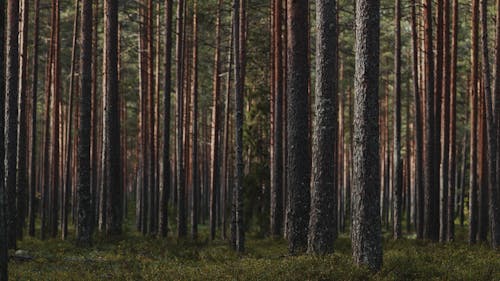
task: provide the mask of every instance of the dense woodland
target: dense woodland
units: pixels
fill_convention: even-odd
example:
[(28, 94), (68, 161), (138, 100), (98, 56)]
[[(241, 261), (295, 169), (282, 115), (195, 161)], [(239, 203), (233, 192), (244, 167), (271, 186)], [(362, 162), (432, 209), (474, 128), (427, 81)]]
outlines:
[[(88, 280), (243, 279), (253, 280), (398, 279), (500, 279), (500, 41), (500, 0), (201, 0), (0, 0), (0, 122), (0, 213), (0, 281), (38, 278), (33, 260), (45, 260), (50, 267), (51, 259), (43, 256), (57, 248), (85, 256), (88, 263), (97, 248), (137, 257), (137, 248), (147, 244), (154, 265), (124, 257), (114, 259), (143, 264), (140, 275), (124, 275), (135, 266), (123, 264), (121, 270), (96, 267), (109, 275), (38, 275), (39, 280)], [(456, 258), (447, 273), (411, 267), (427, 251)], [(201, 269), (192, 275), (180, 268), (190, 268), (187, 252), (194, 253)], [(207, 267), (219, 252), (227, 258), (213, 272)], [(415, 256), (413, 261), (394, 254), (394, 248)], [(263, 268), (262, 276), (248, 270), (251, 266)], [(476, 256), (475, 262), (460, 260), (469, 255)], [(463, 276), (453, 268), (469, 268)], [(305, 268), (282, 269), (295, 264)], [(278, 247), (278, 257), (268, 253)], [(433, 267), (430, 256), (424, 266)], [(257, 264), (244, 265), (255, 257)], [(272, 267), (275, 258), (282, 264)], [(480, 257), (489, 261), (479, 265)], [(281, 271), (283, 275), (265, 275)]]

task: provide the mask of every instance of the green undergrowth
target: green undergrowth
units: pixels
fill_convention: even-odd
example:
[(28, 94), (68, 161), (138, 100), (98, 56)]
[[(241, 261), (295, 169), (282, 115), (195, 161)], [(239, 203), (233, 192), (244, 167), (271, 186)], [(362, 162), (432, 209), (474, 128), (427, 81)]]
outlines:
[(343, 235), (337, 240), (334, 254), (322, 257), (306, 255), (292, 257), (287, 254), (286, 241), (273, 239), (261, 239), (251, 235), (247, 236), (246, 253), (239, 255), (230, 250), (227, 242), (220, 240), (209, 242), (207, 238), (207, 230), (202, 226), (200, 238), (195, 242), (187, 240), (183, 241), (145, 237), (136, 232), (128, 231), (126, 235), (109, 240), (97, 237), (92, 247), (87, 249), (76, 247), (72, 241), (62, 241), (58, 239), (43, 241), (31, 238), (27, 238), (19, 243), (19, 248), (28, 252), (34, 259), (27, 261), (12, 260), (9, 267), (11, 280), (500, 280), (500, 254), (489, 249), (487, 245), (470, 246), (462, 242), (438, 244), (415, 240), (410, 237), (397, 241), (386, 238), (384, 242), (384, 268), (379, 272), (374, 274), (363, 268), (356, 267), (352, 263), (349, 236)]

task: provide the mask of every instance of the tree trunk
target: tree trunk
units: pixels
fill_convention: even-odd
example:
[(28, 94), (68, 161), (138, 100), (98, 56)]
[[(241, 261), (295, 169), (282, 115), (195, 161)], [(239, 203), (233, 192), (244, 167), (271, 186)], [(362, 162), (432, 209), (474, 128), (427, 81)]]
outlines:
[(233, 42), (234, 62), (235, 67), (234, 71), (235, 79), (235, 149), (236, 153), (235, 170), (235, 183), (233, 192), (234, 228), (234, 242), (235, 250), (239, 252), (244, 252), (245, 232), (243, 222), (243, 179), (244, 173), (243, 150), (243, 132), (244, 110), (244, 73), (243, 68), (244, 62), (241, 55), (241, 43), (244, 41), (242, 31), (241, 19), (245, 12), (244, 7), (244, 0), (233, 0)]
[(67, 235), (67, 229), (69, 206), (69, 194), (72, 183), (71, 176), (72, 147), (72, 136), (73, 110), (74, 82), (76, 59), (76, 53), (77, 35), (79, 28), (79, 8), (80, 0), (75, 0), (75, 14), (73, 34), (72, 48), (71, 65), (70, 75), (69, 96), (69, 104), (68, 121), (68, 128), (66, 133), (67, 145), (66, 159), (65, 170), (65, 183), (63, 192), (62, 207), (62, 239), (65, 240)]
[(472, 51), (471, 62), (471, 81), (470, 104), (471, 109), (470, 112), (470, 123), (471, 121), (470, 130), (470, 166), (469, 185), (470, 189), (469, 194), (469, 244), (475, 244), (478, 228), (478, 203), (477, 192), (478, 188), (477, 179), (477, 132), (478, 116), (477, 112), (478, 98), (478, 34), (479, 30), (478, 26), (479, 18), (479, 0), (473, 0), (472, 5), (472, 28), (471, 32), (472, 40), (471, 53)]
[(481, 27), (482, 35), (481, 39), (482, 51), (482, 58), (485, 106), (486, 116), (487, 141), (488, 151), (488, 173), (489, 209), (490, 219), (491, 243), (493, 249), (497, 249), (500, 244), (500, 223), (499, 219), (500, 213), (500, 208), (498, 205), (498, 187), (496, 184), (496, 157), (492, 157), (496, 155), (497, 144), (496, 127), (493, 112), (493, 104), (494, 102), (492, 98), (490, 76), (489, 52), (488, 43), (488, 35), (487, 0), (481, 0)]
[(380, 4), (378, 0), (371, 1), (363, 0), (356, 0), (356, 41), (355, 46), (356, 54), (354, 124), (354, 134), (353, 139), (354, 145), (353, 164), (354, 168), (352, 205), (353, 211), (352, 233), (351, 235), (354, 261), (358, 264), (366, 265), (373, 270), (379, 270), (382, 265), (382, 250), (379, 196), (380, 173), (379, 168), (379, 133), (378, 120), (379, 110), (378, 95), (379, 63), (379, 46)]
[(311, 197), (311, 209), (309, 225), (308, 252), (318, 254), (325, 254), (333, 252), (333, 246), (337, 221), (335, 200), (336, 195), (336, 187), (334, 177), (335, 168), (334, 147), (331, 142), (336, 138), (335, 134), (338, 118), (336, 110), (337, 82), (337, 40), (336, 7), (336, 0), (323, 0), (316, 3), (317, 34), (316, 45), (316, 85), (315, 110), (316, 114), (313, 130)]
[(271, 175), (270, 214), (270, 231), (272, 236), (281, 236), (283, 229), (283, 152), (283, 140), (282, 136), (283, 132), (283, 84), (282, 33), (282, 0), (274, 0), (274, 9), (272, 14), (273, 20), (273, 64), (272, 73), (273, 89), (272, 118), (273, 122), (272, 135)]
[(458, 35), (458, 24), (459, 18), (458, 9), (459, 7), (458, 0), (453, 0), (452, 15), (451, 55), (450, 78), (450, 102), (449, 106), (450, 130), (449, 136), (450, 140), (449, 145), (450, 145), (449, 154), (449, 178), (448, 207), (447, 230), (447, 241), (453, 241), (455, 236), (454, 229), (454, 221), (456, 216), (455, 211), (455, 203), (454, 199), (457, 188), (456, 176), (457, 172), (456, 155), (457, 147), (456, 149), (457, 130), (456, 126), (457, 112), (456, 113), (457, 105), (457, 69)]
[[(5, 175), (4, 164), (5, 150), (4, 141), (5, 115), (0, 113), (0, 192), (0, 281), (8, 281), (8, 236), (6, 216), (7, 200), (7, 191), (5, 187), (4, 177)], [(5, 71), (4, 67), (0, 67), (0, 112), (4, 112), (5, 106)], [(5, 40), (0, 40), (0, 65), (4, 66), (5, 60)], [(6, 6), (4, 0), (0, 0), (0, 22), (5, 23), (6, 21), (6, 15), (5, 11)], [(5, 24), (0, 24), (0, 38), (5, 39)]]
[(288, 135), (288, 186), (287, 227), (288, 248), (290, 253), (296, 254), (306, 250), (309, 220), (310, 198), (310, 160), (308, 112), (308, 83), (309, 79), (308, 52), (308, 0), (287, 1), (287, 20), (288, 41), (287, 66), (288, 72), (287, 93), (288, 111), (287, 115)]
[(103, 55), (106, 59), (105, 65), (104, 78), (106, 82), (104, 95), (106, 107), (104, 121), (107, 127), (105, 131), (104, 142), (105, 168), (104, 172), (105, 184), (107, 192), (107, 202), (106, 210), (107, 214), (106, 231), (108, 235), (116, 235), (121, 234), (123, 217), (122, 208), (122, 184), (120, 154), (120, 128), (119, 107), (118, 102), (119, 98), (118, 77), (118, 0), (106, 0), (104, 9), (105, 13), (105, 47)]
[(16, 180), (17, 140), (18, 104), (19, 65), (18, 39), (19, 27), (19, 1), (9, 0), (7, 4), (7, 20), (6, 43), (6, 80), (5, 123), (5, 148), (6, 152), (5, 159), (5, 188), (7, 193), (6, 210), (8, 238), (8, 245), (9, 249), (16, 249), (16, 243), (17, 214), (16, 210)]
[(393, 239), (400, 239), (402, 236), (401, 228), (402, 216), (402, 204), (403, 174), (401, 152), (401, 74), (401, 22), (400, 24), (401, 13), (400, 0), (396, 0), (395, 5), (395, 82), (394, 89), (395, 93), (394, 122), (393, 149), (394, 156), (393, 167)]
[(194, 0), (193, 7), (193, 59), (192, 57), (193, 62), (192, 84), (192, 99), (191, 97), (192, 117), (191, 156), (192, 165), (191, 174), (191, 183), (192, 189), (191, 194), (192, 198), (191, 219), (191, 235), (193, 240), (198, 239), (198, 213), (199, 195), (198, 172), (198, 99), (198, 30), (197, 7), (197, 1)]
[(92, 27), (93, 23), (92, 10), (92, 0), (83, 0), (82, 7), (82, 14), (80, 34), (80, 43), (81, 47), (80, 58), (80, 87), (79, 110), (78, 143), (78, 165), (79, 169), (78, 180), (78, 220), (77, 243), (84, 246), (88, 246), (91, 244), (93, 223), (93, 211), (91, 203), (91, 194), (90, 169), (91, 165), (90, 152), (91, 139), (90, 141), (91, 128), (92, 80), (91, 82), (92, 72)]
[(210, 191), (210, 236), (211, 240), (215, 239), (217, 215), (217, 194), (219, 193), (218, 189), (220, 188), (219, 177), (219, 136), (220, 112), (219, 105), (220, 97), (219, 99), (220, 91), (220, 64), (221, 18), (222, 0), (218, 0), (217, 16), (216, 21), (216, 41), (214, 62), (213, 83), (213, 93), (212, 116), (211, 152)]
[(165, 0), (165, 16), (166, 14), (165, 23), (165, 52), (164, 71), (165, 69), (164, 78), (164, 94), (163, 98), (164, 108), (163, 117), (164, 121), (163, 126), (163, 150), (162, 154), (163, 170), (163, 186), (161, 192), (159, 206), (160, 211), (159, 224), (159, 232), (162, 237), (166, 237), (168, 232), (168, 204), (171, 187), (171, 177), (170, 154), (170, 122), (171, 92), (172, 85), (171, 76), (172, 37), (172, 13), (173, 0)]

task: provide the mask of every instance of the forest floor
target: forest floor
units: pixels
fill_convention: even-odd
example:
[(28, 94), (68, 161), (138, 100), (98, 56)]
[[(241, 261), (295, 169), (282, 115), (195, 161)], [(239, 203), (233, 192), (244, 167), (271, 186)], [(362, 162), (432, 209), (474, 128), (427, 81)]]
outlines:
[(348, 235), (342, 235), (337, 239), (334, 254), (323, 257), (306, 256), (288, 256), (286, 241), (260, 238), (248, 235), (245, 254), (239, 255), (233, 252), (225, 241), (219, 240), (209, 243), (206, 228), (202, 225), (200, 237), (197, 242), (187, 240), (180, 242), (173, 238), (163, 239), (144, 237), (138, 233), (127, 229), (124, 236), (109, 241), (96, 236), (93, 247), (87, 249), (76, 247), (72, 241), (62, 241), (58, 239), (43, 241), (27, 237), (17, 245), (31, 257), (25, 260), (12, 259), (9, 265), (9, 275), (11, 280), (187, 280), (365, 280), (500, 280), (500, 254), (489, 249), (487, 245), (468, 246), (464, 241), (466, 229), (458, 227), (458, 242), (439, 244), (415, 240), (411, 236), (396, 242), (386, 237), (384, 241), (384, 265), (382, 270), (375, 274), (352, 265), (350, 241)]

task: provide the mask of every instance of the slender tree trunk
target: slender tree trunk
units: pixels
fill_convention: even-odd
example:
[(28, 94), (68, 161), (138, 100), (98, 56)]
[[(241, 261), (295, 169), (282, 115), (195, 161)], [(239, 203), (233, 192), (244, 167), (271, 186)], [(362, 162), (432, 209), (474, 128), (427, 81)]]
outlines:
[(450, 131), (449, 135), (450, 139), (449, 146), (450, 144), (449, 155), (449, 178), (448, 207), (447, 230), (447, 241), (453, 241), (455, 236), (454, 226), (455, 214), (455, 203), (454, 199), (457, 188), (456, 176), (457, 172), (456, 158), (457, 150), (456, 146), (457, 132), (456, 124), (457, 114), (457, 74), (458, 30), (459, 12), (458, 14), (459, 5), (458, 0), (453, 0), (452, 15), (451, 55), (450, 78), (450, 103), (449, 105)]
[(218, 0), (217, 16), (216, 21), (216, 33), (215, 35), (216, 41), (214, 62), (213, 83), (213, 93), (212, 116), (211, 154), (210, 193), (210, 236), (211, 240), (215, 239), (217, 215), (217, 194), (219, 193), (218, 189), (220, 188), (219, 177), (219, 135), (220, 113), (219, 103), (220, 99), (219, 97), (220, 93), (220, 64), (221, 19), (222, 0)]
[(309, 186), (310, 182), (309, 128), (308, 113), (308, 83), (309, 77), (308, 54), (308, 0), (287, 1), (287, 21), (288, 41), (287, 66), (288, 72), (287, 93), (288, 111), (287, 115), (288, 121), (288, 180), (287, 237), (289, 242), (288, 247), (290, 253), (296, 254), (306, 250), (308, 230), (310, 202)]
[(272, 14), (273, 18), (273, 67), (272, 72), (273, 90), (274, 94), (272, 108), (273, 119), (272, 138), (272, 147), (271, 188), (270, 201), (271, 199), (270, 220), (270, 227), (271, 235), (276, 236), (280, 236), (283, 230), (283, 166), (283, 147), (282, 143), (283, 125), (283, 84), (282, 33), (282, 0), (274, 0), (274, 10)]
[(419, 87), (419, 78), (418, 41), (416, 10), (416, 5), (415, 0), (412, 0), (411, 5), (411, 15), (412, 37), (412, 52), (413, 56), (412, 61), (412, 68), (414, 101), (415, 111), (414, 121), (415, 135), (415, 177), (414, 188), (417, 195), (415, 199), (417, 221), (416, 226), (417, 238), (422, 239), (423, 237), (424, 221), (424, 186), (422, 164), (423, 166), (423, 139), (422, 108), (421, 95)]
[(165, 40), (164, 83), (164, 94), (163, 98), (164, 108), (163, 117), (164, 121), (163, 126), (163, 150), (162, 154), (163, 170), (163, 186), (161, 191), (159, 207), (160, 208), (159, 229), (161, 237), (166, 237), (168, 232), (168, 210), (167, 205), (169, 200), (169, 196), (171, 188), (170, 144), (170, 122), (171, 92), (172, 85), (171, 76), (172, 37), (172, 13), (173, 0), (165, 0)]
[(400, 239), (402, 235), (401, 227), (402, 215), (402, 203), (403, 175), (401, 152), (401, 74), (401, 22), (400, 24), (401, 13), (400, 0), (396, 0), (395, 5), (395, 76), (394, 87), (395, 95), (394, 126), (393, 145), (394, 159), (393, 163), (394, 167), (393, 180), (393, 239)]
[(242, 28), (241, 23), (245, 21), (241, 20), (245, 13), (243, 0), (233, 0), (233, 42), (234, 62), (235, 67), (234, 71), (235, 79), (235, 146), (236, 153), (235, 166), (235, 183), (233, 193), (234, 227), (235, 231), (234, 242), (235, 250), (242, 253), (245, 249), (245, 233), (243, 221), (243, 180), (244, 172), (243, 149), (243, 132), (244, 110), (244, 63), (242, 53), (243, 47), (241, 43), (244, 42)]
[(379, 147), (378, 108), (379, 46), (380, 4), (378, 0), (371, 1), (363, 0), (356, 0), (356, 41), (355, 46), (356, 54), (354, 124), (354, 149), (353, 162), (354, 166), (353, 183), (353, 196), (352, 200), (353, 212), (352, 234), (351, 235), (354, 261), (358, 264), (363, 264), (374, 270), (379, 270), (382, 265), (382, 250), (379, 196), (380, 173), (379, 168)]
[(311, 198), (311, 210), (309, 223), (308, 252), (318, 254), (325, 254), (333, 252), (333, 246), (337, 221), (335, 200), (336, 194), (335, 178), (334, 173), (336, 167), (332, 142), (335, 138), (336, 127), (338, 122), (336, 109), (337, 83), (337, 45), (336, 0), (321, 0), (316, 3), (317, 36), (316, 43), (316, 87), (315, 108), (316, 116), (314, 122), (313, 132)]
[(106, 210), (107, 214), (106, 229), (108, 235), (116, 235), (121, 233), (122, 229), (123, 210), (122, 201), (122, 184), (120, 154), (120, 124), (118, 100), (119, 99), (118, 74), (118, 0), (105, 0), (105, 49), (103, 54), (106, 59), (104, 75), (106, 82), (104, 95), (105, 97), (106, 108), (104, 121), (107, 125), (104, 138), (104, 142), (105, 168), (104, 172), (105, 176), (105, 184), (107, 191), (107, 206)]
[(443, 0), (442, 8), (443, 12), (442, 22), (441, 26), (443, 42), (442, 47), (442, 83), (440, 86), (442, 91), (441, 110), (437, 113), (441, 115), (440, 133), (441, 155), (440, 164), (440, 224), (439, 239), (441, 243), (447, 241), (448, 211), (449, 172), (450, 128), (450, 83), (451, 61), (451, 55), (450, 50), (451, 46), (450, 39), (450, 0)]
[[(34, 31), (33, 38), (34, 42), (33, 49), (33, 58), (31, 96), (32, 100), (31, 125), (31, 140), (30, 179), (29, 202), (28, 211), (29, 223), (28, 232), (31, 237), (35, 237), (35, 226), (36, 204), (36, 198), (37, 176), (36, 170), (37, 164), (37, 125), (38, 83), (39, 37), (39, 0), (35, 0), (34, 5)], [(4, 132), (1, 128), (0, 131)]]
[(21, 2), (21, 11), (20, 44), (19, 49), (20, 53), (19, 64), (20, 68), (19, 87), (19, 99), (18, 108), (19, 112), (18, 121), (18, 134), (17, 157), (17, 217), (16, 235), (18, 239), (22, 239), (26, 216), (26, 192), (28, 188), (27, 167), (27, 138), (28, 134), (27, 127), (27, 105), (28, 81), (27, 77), (28, 73), (27, 69), (28, 45), (29, 6), (29, 0), (25, 0)]
[(484, 90), (484, 96), (485, 102), (487, 138), (488, 154), (488, 175), (489, 207), (490, 220), (491, 244), (493, 249), (497, 249), (500, 244), (500, 208), (498, 205), (498, 187), (496, 184), (496, 159), (492, 156), (496, 155), (497, 144), (496, 127), (494, 116), (493, 105), (494, 102), (492, 98), (490, 75), (489, 53), (488, 42), (488, 25), (487, 10), (488, 4), (487, 0), (481, 0), (481, 27), (482, 35), (481, 39), (482, 51), (482, 58)]
[(191, 219), (191, 231), (192, 239), (196, 240), (198, 236), (198, 206), (199, 202), (198, 165), (198, 30), (197, 7), (197, 1), (194, 0), (193, 7), (193, 57), (192, 90), (191, 88), (192, 96), (191, 100), (192, 114), (192, 125), (191, 148), (192, 146), (191, 155), (192, 160), (191, 179), (191, 183), (192, 189), (191, 194), (192, 198)]
[[(5, 187), (4, 177), (5, 175), (4, 164), (5, 150), (4, 141), (5, 115), (0, 113), (0, 159), (3, 159), (0, 162), (0, 281), (8, 281), (8, 236), (6, 216), (7, 200), (7, 191)], [(4, 67), (0, 67), (0, 112), (4, 112), (5, 106), (5, 77), (5, 71)], [(5, 24), (0, 24), (0, 65), (4, 66), (5, 60)], [(0, 0), (0, 23), (6, 23), (6, 6), (4, 0)]]
[(184, 165), (183, 148), (183, 89), (183, 63), (184, 51), (183, 32), (184, 0), (179, 0), (177, 9), (176, 38), (176, 47), (177, 69), (176, 83), (177, 101), (177, 109), (176, 116), (177, 120), (176, 128), (177, 132), (176, 149), (176, 169), (177, 197), (178, 195), (177, 208), (177, 236), (180, 238), (185, 237), (187, 233), (186, 218), (185, 193)]
[(471, 62), (471, 80), (470, 103), (471, 110), (470, 111), (470, 120), (471, 124), (470, 129), (470, 141), (471, 145), (470, 152), (469, 198), (469, 244), (475, 244), (478, 228), (478, 203), (477, 192), (478, 188), (477, 179), (477, 161), (478, 163), (477, 154), (477, 132), (478, 116), (477, 112), (478, 96), (478, 34), (479, 30), (478, 26), (479, 18), (479, 0), (473, 0), (472, 5), (472, 31), (471, 29), (472, 42), (471, 53), (472, 51)]
[(8, 0), (7, 5), (6, 53), (6, 79), (5, 122), (5, 186), (7, 194), (7, 205), (5, 209), (7, 217), (8, 245), (9, 249), (16, 249), (16, 244), (17, 215), (16, 208), (16, 186), (17, 134), (18, 110), (18, 95), (19, 91), (18, 87), (19, 79), (19, 46), (18, 42), (19, 26), (19, 1)]
[(93, 211), (91, 203), (91, 183), (90, 179), (91, 171), (90, 147), (91, 143), (90, 137), (91, 131), (92, 83), (91, 79), (92, 75), (92, 20), (92, 0), (83, 0), (82, 5), (82, 20), (80, 32), (80, 43), (81, 47), (80, 58), (80, 81), (79, 116), (78, 137), (78, 194), (78, 220), (77, 243), (84, 246), (89, 246), (91, 243), (93, 227)]
[(69, 194), (72, 183), (71, 176), (72, 147), (72, 137), (73, 109), (74, 83), (76, 63), (76, 53), (77, 35), (79, 28), (79, 10), (80, 0), (75, 0), (75, 14), (73, 34), (72, 48), (71, 67), (70, 74), (69, 97), (69, 101), (68, 124), (68, 128), (66, 133), (67, 143), (67, 151), (65, 169), (65, 183), (62, 200), (62, 239), (65, 240), (67, 235), (67, 229), (69, 206), (68, 207), (69, 199)]
[(100, 122), (98, 117), (99, 103), (98, 105), (97, 83), (98, 77), (97, 73), (98, 67), (98, 29), (100, 9), (99, 8), (99, 0), (94, 1), (93, 16), (92, 51), (91, 59), (92, 57), (92, 78), (92, 83), (91, 87), (92, 91), (91, 104), (91, 159), (90, 165), (91, 169), (90, 172), (91, 180), (90, 184), (91, 190), (91, 209), (92, 213), (90, 214), (92, 222), (91, 226), (92, 230), (97, 226), (98, 220), (97, 211), (99, 206), (98, 203), (98, 183), (99, 157), (98, 152), (99, 128)]

